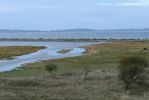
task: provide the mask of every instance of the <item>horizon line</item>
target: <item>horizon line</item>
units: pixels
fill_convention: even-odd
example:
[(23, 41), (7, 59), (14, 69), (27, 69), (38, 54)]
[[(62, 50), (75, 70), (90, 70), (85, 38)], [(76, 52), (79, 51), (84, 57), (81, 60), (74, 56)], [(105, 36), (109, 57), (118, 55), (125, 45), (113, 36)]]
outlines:
[(138, 30), (149, 29), (149, 28), (122, 28), (108, 29), (99, 29), (85, 28), (70, 28), (66, 29), (57, 29), (45, 30), (41, 29), (43, 30), (33, 29), (0, 29), (0, 31), (63, 31), (76, 30), (84, 30), (97, 31), (111, 30)]

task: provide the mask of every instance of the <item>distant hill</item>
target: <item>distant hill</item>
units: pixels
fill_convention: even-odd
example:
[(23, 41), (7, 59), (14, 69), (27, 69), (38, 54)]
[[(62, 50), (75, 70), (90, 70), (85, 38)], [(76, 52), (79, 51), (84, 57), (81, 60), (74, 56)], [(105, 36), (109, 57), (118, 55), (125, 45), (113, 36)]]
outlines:
[(44, 32), (46, 31), (36, 30), (14, 30), (4, 29), (0, 29), (0, 32), (6, 33), (9, 32), (13, 33), (20, 32)]
[(106, 31), (149, 31), (149, 28), (139, 29), (118, 29), (104, 30), (99, 30), (89, 29), (77, 28), (79, 29), (74, 29), (60, 30), (54, 30), (49, 32), (93, 32)]
[(61, 30), (53, 30), (49, 32), (88, 32), (97, 31), (99, 30), (90, 29), (80, 28), (76, 28), (78, 29), (73, 29)]
[(117, 29), (114, 31), (149, 31), (149, 28), (145, 28), (143, 29)]
[(0, 32), (3, 33), (10, 33), (23, 32), (94, 32), (107, 31), (149, 31), (149, 28), (139, 29), (118, 29), (104, 30), (96, 30), (92, 29), (80, 28), (75, 28), (77, 29), (73, 29), (59, 30), (53, 30), (49, 31), (35, 30), (14, 30), (4, 29), (0, 29)]

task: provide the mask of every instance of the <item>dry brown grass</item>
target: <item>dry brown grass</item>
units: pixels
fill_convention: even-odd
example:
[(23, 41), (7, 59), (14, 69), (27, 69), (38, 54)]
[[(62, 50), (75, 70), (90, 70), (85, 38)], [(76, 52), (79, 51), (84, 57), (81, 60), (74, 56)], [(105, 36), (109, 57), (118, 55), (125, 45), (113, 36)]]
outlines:
[[(19, 99), (20, 100), (27, 100), (24, 98), (29, 98), (29, 100), (79, 100), (146, 100), (148, 99), (145, 99), (149, 97), (149, 93), (148, 91), (144, 91), (144, 88), (140, 89), (141, 90), (134, 89), (132, 92), (124, 90), (123, 85), (117, 78), (116, 70), (115, 72), (109, 70), (100, 71), (102, 70), (96, 70), (98, 71), (94, 71), (90, 72), (84, 84), (83, 80), (84, 76), (84, 72), (72, 73), (66, 73), (59, 75), (48, 75), (40, 77), (17, 78), (10, 78), (0, 79), (0, 98), (6, 97), (5, 98), (7, 99), (4, 100), (17, 100), (18, 97)], [(140, 94), (138, 96), (137, 92), (138, 93)]]

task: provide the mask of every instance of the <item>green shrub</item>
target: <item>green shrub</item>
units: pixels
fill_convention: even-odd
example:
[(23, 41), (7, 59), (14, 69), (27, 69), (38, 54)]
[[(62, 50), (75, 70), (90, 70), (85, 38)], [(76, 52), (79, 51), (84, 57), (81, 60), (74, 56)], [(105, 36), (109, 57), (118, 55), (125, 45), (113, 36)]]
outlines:
[(148, 48), (143, 48), (143, 50), (148, 50)]
[(45, 64), (45, 69), (50, 73), (54, 71), (56, 71), (57, 67), (57, 65), (53, 64), (47, 64), (46, 66)]
[(141, 57), (136, 57), (132, 56), (134, 57), (130, 57), (123, 59), (120, 61), (119, 70), (120, 74), (119, 72), (119, 79), (125, 83), (126, 84), (125, 88), (128, 89), (131, 84), (134, 84), (143, 83), (144, 79), (144, 71), (145, 69), (148, 65), (147, 61), (145, 61), (147, 60)]

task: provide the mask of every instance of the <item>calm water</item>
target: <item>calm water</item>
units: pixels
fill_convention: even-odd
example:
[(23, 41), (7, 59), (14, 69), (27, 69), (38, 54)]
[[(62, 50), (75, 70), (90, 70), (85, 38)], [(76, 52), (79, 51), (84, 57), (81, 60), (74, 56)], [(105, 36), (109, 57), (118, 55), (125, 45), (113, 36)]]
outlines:
[(95, 31), (93, 32), (66, 32), (68, 33), (64, 32), (31, 32), (15, 33), (0, 33), (0, 37), (3, 38), (53, 38), (51, 39), (60, 38), (126, 38), (124, 39), (131, 38), (136, 38), (134, 39), (138, 38), (140, 39), (149, 38), (149, 31), (101, 31), (95, 32)]
[[(16, 59), (10, 60), (0, 60), (0, 72), (9, 71), (10, 71), (16, 68), (21, 67), (22, 64), (30, 63), (32, 62), (36, 62), (42, 60), (54, 59), (59, 58), (67, 57), (78, 56), (82, 54), (85, 50), (84, 48), (79, 48), (79, 46), (90, 45), (90, 44), (94, 44), (95, 43), (90, 43), (76, 42), (78, 43), (71, 42), (67, 43), (69, 42), (0, 42), (0, 46), (31, 46), (29, 45), (34, 46), (46, 46), (47, 48), (33, 53), (21, 56), (16, 57)], [(64, 54), (60, 54), (56, 52), (62, 49), (72, 49), (72, 51), (71, 52)]]

